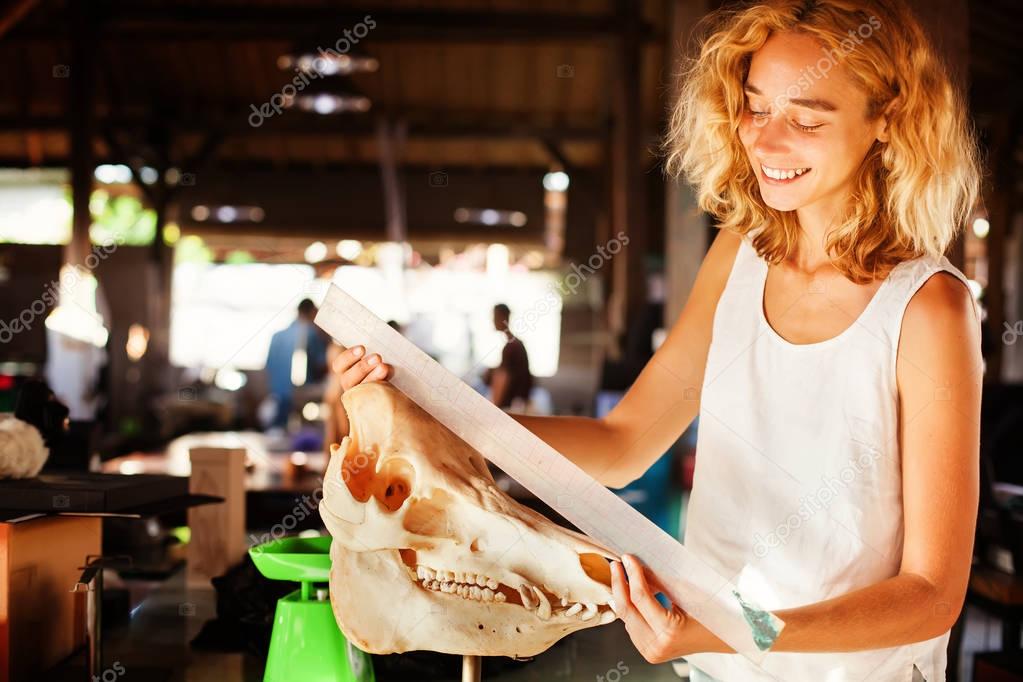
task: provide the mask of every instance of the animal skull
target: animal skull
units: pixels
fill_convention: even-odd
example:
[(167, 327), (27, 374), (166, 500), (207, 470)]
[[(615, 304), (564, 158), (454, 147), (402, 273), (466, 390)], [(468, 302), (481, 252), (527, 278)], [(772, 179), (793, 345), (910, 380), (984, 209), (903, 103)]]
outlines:
[(364, 651), (381, 654), (425, 650), (464, 655), (527, 657), (540, 653), (570, 632), (616, 620), (610, 606), (610, 560), (618, 557), (585, 536), (559, 526), (516, 502), (498, 488), (482, 456), (389, 383), (369, 382), (344, 392), (342, 399), (352, 428), (341, 444), (332, 446), (320, 513), (333, 539), (331, 547), (330, 597), (337, 622), (348, 639)]

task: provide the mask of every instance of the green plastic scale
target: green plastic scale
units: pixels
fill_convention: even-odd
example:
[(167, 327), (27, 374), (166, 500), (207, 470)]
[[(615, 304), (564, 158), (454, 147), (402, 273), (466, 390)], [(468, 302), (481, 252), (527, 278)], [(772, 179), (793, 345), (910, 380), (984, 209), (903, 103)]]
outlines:
[(328, 584), (330, 566), (329, 549), (331, 540), (329, 536), (313, 537), (288, 537), (250, 548), (249, 553), (257, 569), (268, 579), (300, 582), (301, 588), (278, 600), (263, 682), (375, 682), (371, 656), (348, 642), (337, 625), (325, 588), (316, 589), (315, 584)]

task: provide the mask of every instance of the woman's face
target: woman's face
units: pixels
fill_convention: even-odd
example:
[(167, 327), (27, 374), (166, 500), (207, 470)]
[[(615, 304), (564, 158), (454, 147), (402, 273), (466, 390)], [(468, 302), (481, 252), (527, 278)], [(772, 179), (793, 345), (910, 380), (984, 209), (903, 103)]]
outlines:
[(812, 37), (796, 33), (780, 33), (771, 36), (753, 56), (745, 87), (745, 108), (739, 130), (740, 139), (758, 179), (761, 195), (767, 205), (779, 211), (812, 211), (825, 221), (843, 206), (856, 171), (875, 139), (886, 140), (883, 116), (874, 121), (866, 120), (867, 99), (865, 93), (847, 78), (841, 63), (836, 63)]

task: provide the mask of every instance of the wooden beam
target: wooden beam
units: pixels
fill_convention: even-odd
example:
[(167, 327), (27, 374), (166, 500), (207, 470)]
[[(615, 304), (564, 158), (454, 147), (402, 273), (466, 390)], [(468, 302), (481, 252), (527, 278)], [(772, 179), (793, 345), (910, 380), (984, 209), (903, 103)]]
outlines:
[[(134, 3), (104, 3), (96, 10), (104, 16), (104, 42), (147, 43), (154, 40), (182, 42), (195, 41), (264, 41), (269, 40), (310, 42), (324, 48), (333, 47), (343, 39), (354, 45), (364, 38), (373, 42), (411, 41), (420, 42), (478, 42), (511, 41), (526, 43), (559, 42), (594, 42), (622, 34), (622, 29), (614, 15), (564, 12), (428, 10), (369, 8), (303, 7), (300, 12), (289, 6), (214, 6), (142, 7)], [(65, 40), (68, 30), (62, 27), (22, 28), (11, 31), (11, 40)], [(643, 41), (660, 40), (659, 30), (645, 22), (639, 22), (637, 38)]]
[[(1006, 314), (1006, 298), (1004, 288), (1004, 276), (1006, 261), (1005, 247), (1012, 232), (1013, 218), (1019, 205), (1014, 188), (1018, 167), (1013, 156), (1019, 137), (1018, 129), (1021, 122), (1021, 110), (1001, 112), (991, 123), (988, 138), (988, 152), (985, 157), (989, 164), (985, 175), (992, 180), (984, 183), (984, 204), (987, 209), (990, 228), (985, 245), (987, 265), (987, 284), (984, 295), (987, 312), (987, 326), (993, 337), (999, 339), (1005, 330)], [(1006, 343), (993, 343), (987, 359), (986, 380), (993, 382), (1002, 381), (1002, 368)]]
[(14, 27), (38, 4), (38, 0), (14, 0), (6, 5), (0, 12), (0, 38), (7, 34)]
[[(215, 162), (208, 163), (205, 167), (207, 173), (231, 173), (257, 171), (271, 171), (282, 175), (305, 174), (315, 175), (319, 173), (341, 171), (366, 170), (375, 172), (380, 169), (377, 163), (363, 162), (274, 160), (270, 159), (246, 159), (242, 160), (222, 159)], [(540, 179), (548, 170), (547, 166), (526, 165), (506, 166), (496, 165), (481, 167), (477, 164), (462, 165), (444, 164), (444, 171), (449, 173), (461, 171), (470, 171), (481, 176), (491, 171), (510, 171), (535, 174)], [(31, 164), (27, 158), (4, 156), (0, 156), (0, 168), (68, 168), (70, 164), (69, 157), (48, 157), (38, 164)], [(417, 174), (425, 178), (432, 172), (437, 170), (436, 165), (424, 166), (420, 165), (410, 166), (402, 166), (403, 172)], [(95, 164), (122, 164), (124, 157), (113, 154), (95, 157)], [(594, 172), (592, 169), (581, 169), (582, 173)]]
[[(682, 179), (666, 178), (665, 183), (665, 266), (666, 298), (664, 308), (664, 325), (668, 330), (676, 322), (692, 290), (698, 270), (709, 247), (711, 238), (708, 231), (709, 217), (698, 208), (694, 190)], [(708, 0), (669, 0), (669, 49), (665, 50), (665, 70), (673, 79), (670, 85), (668, 107), (672, 106), (678, 94), (675, 77), (679, 70), (681, 58), (687, 53), (689, 37), (695, 24), (711, 9)]]
[(71, 237), (66, 250), (65, 262), (76, 265), (83, 264), (90, 249), (89, 231), (91, 226), (90, 202), (95, 166), (93, 143), (95, 128), (94, 113), (95, 37), (96, 28), (91, 19), (87, 0), (69, 0), (69, 9), (74, 19), (73, 24), (75, 28), (72, 38), (70, 73), (70, 95), (66, 111), (70, 142), (70, 166), (73, 212)]
[[(617, 0), (617, 20), (623, 30), (613, 40), (614, 56), (612, 60), (611, 107), (613, 114), (613, 124), (611, 140), (612, 206), (610, 239), (622, 243), (621, 253), (612, 261), (613, 287), (609, 305), (609, 324), (612, 342), (610, 350), (613, 360), (619, 360), (624, 349), (620, 345), (629, 329), (635, 328), (632, 323), (642, 315), (647, 300), (646, 267), (647, 232), (644, 187), (640, 159), (643, 138), (640, 120), (642, 98), (640, 90), (642, 58), (639, 36), (639, 7), (627, 0)], [(628, 244), (618, 238), (618, 234), (627, 235)]]
[(406, 241), (407, 235), (405, 198), (398, 169), (400, 156), (404, 146), (406, 130), (404, 124), (381, 119), (377, 122), (378, 128), (377, 142), (380, 169), (384, 200), (384, 211), (387, 237), (389, 241), (400, 243)]
[[(410, 138), (433, 139), (464, 138), (505, 139), (547, 139), (559, 141), (596, 141), (606, 135), (610, 122), (553, 125), (529, 120), (527, 115), (513, 116), (486, 111), (414, 110), (382, 111), (381, 115), (406, 121)], [(346, 136), (373, 139), (376, 134), (374, 120), (366, 117), (324, 116), (296, 111), (286, 111), (254, 126), (247, 121), (252, 103), (239, 102), (233, 103), (220, 102), (204, 105), (205, 113), (178, 112), (165, 124), (174, 133), (217, 132), (227, 137), (279, 135), (302, 136)], [(56, 116), (0, 115), (0, 132), (58, 131), (66, 129), (66, 120)], [(120, 131), (151, 125), (151, 116), (145, 113), (123, 114), (99, 116), (102, 127)]]

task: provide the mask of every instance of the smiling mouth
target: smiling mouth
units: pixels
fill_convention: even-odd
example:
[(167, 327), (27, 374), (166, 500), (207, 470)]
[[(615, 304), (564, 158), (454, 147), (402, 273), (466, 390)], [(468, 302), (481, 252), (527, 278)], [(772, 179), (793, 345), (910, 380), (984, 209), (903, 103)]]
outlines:
[(811, 172), (813, 169), (808, 167), (804, 168), (778, 169), (769, 167), (762, 165), (760, 166), (762, 178), (772, 184), (784, 184), (795, 181)]

